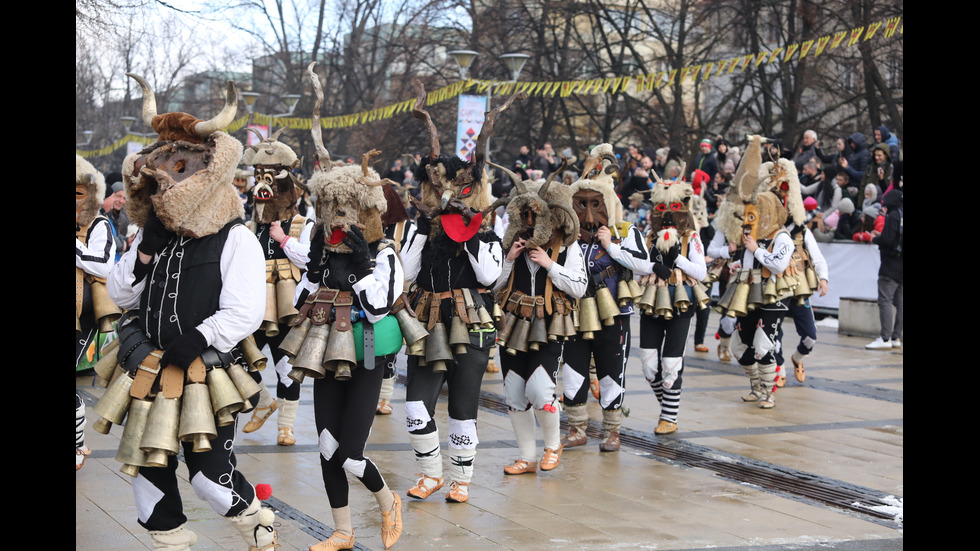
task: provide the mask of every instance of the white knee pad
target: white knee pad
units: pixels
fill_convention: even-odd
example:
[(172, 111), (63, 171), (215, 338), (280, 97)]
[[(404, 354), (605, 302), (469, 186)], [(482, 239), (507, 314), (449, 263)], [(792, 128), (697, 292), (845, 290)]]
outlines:
[(659, 351), (656, 349), (648, 349), (640, 348), (640, 355), (641, 365), (645, 378), (651, 383), (656, 377), (659, 359)]
[(406, 403), (406, 416), (407, 430), (410, 432), (419, 430), (425, 427), (431, 419), (423, 401), (410, 401)]
[(348, 457), (343, 464), (344, 469), (358, 478), (362, 478), (366, 468), (366, 460), (354, 460)]
[[(226, 516), (232, 507), (239, 498), (232, 489), (209, 479), (202, 472), (198, 472), (191, 480), (191, 484), (197, 497), (209, 503), (213, 510), (222, 516)], [(222, 475), (223, 478), (227, 477), (229, 484), (231, 480), (231, 475), (227, 473)]]
[(588, 379), (582, 376), (566, 363), (567, 364), (563, 364), (562, 375), (564, 386), (564, 396), (569, 400), (573, 399), (584, 384), (588, 384)]
[(756, 360), (761, 359), (776, 348), (776, 343), (771, 340), (762, 327), (757, 327), (753, 336), (753, 346)]
[(722, 333), (730, 335), (734, 333), (737, 318), (734, 318), (726, 316), (722, 316), (719, 325)]
[(460, 420), (449, 417), (449, 446), (454, 449), (461, 450), (475, 450), (479, 442), (477, 434), (476, 423), (476, 419)]
[(139, 520), (145, 524), (152, 514), (157, 504), (162, 500), (165, 495), (163, 491), (158, 488), (142, 475), (137, 475), (132, 484), (134, 498)]
[(318, 445), (319, 451), (323, 458), (328, 461), (331, 459), (339, 447), (339, 443), (326, 428), (320, 434), (318, 440)]
[(277, 372), (278, 381), (288, 388), (296, 382), (292, 379), (287, 376), (293, 367), (289, 363), (288, 357), (285, 356), (276, 363), (275, 368), (276, 374)]
[(504, 379), (504, 388), (505, 400), (509, 408), (513, 410), (522, 411), (527, 407), (528, 401), (526, 394), (526, 381), (518, 374), (512, 370), (508, 370), (507, 374)]
[(662, 362), (663, 364), (663, 387), (666, 389), (670, 389), (679, 376), (683, 365), (683, 358), (677, 357), (665, 357)]
[(554, 400), (554, 395), (556, 387), (554, 382), (543, 366), (538, 366), (532, 373), (526, 384), (525, 391), (526, 399), (537, 409), (541, 409)]
[(602, 408), (606, 408), (611, 404), (615, 402), (624, 391), (624, 388), (616, 381), (607, 375), (599, 380), (600, 394), (600, 404)]

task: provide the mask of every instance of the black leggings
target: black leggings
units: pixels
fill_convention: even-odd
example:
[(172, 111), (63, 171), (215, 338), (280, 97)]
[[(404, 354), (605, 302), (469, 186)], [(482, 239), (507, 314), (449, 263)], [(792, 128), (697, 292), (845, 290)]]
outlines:
[(565, 344), (563, 354), (564, 363), (577, 374), (582, 382), (577, 388), (570, 388), (571, 379), (567, 377), (563, 378), (565, 401), (566, 405), (584, 405), (587, 401), (589, 386), (589, 376), (590, 360), (594, 357), (597, 377), (600, 383), (600, 392), (604, 392), (603, 387), (609, 384), (610, 393), (619, 393), (612, 397), (600, 396), (600, 403), (606, 411), (621, 408), (625, 392), (625, 373), (630, 343), (630, 315), (620, 315), (615, 317), (614, 324), (609, 326), (603, 325), (602, 329), (594, 333), (595, 338), (591, 340), (584, 340), (581, 332)]
[(352, 372), (352, 378), (347, 381), (337, 381), (329, 371), (324, 378), (314, 380), (314, 412), (318, 436), (322, 477), (331, 508), (341, 508), (347, 506), (349, 489), (347, 474), (349, 472), (359, 479), (370, 492), (378, 492), (384, 487), (385, 481), (374, 463), (362, 454), (375, 416), (375, 411), (380, 392), (382, 376), (387, 365), (394, 362), (395, 354), (375, 357), (375, 369), (369, 370), (365, 369), (362, 361)]

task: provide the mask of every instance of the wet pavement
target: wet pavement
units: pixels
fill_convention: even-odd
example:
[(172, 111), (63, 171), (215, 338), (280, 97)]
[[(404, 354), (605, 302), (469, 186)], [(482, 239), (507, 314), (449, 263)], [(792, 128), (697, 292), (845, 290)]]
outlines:
[[(621, 452), (601, 453), (597, 447), (602, 415), (597, 402), (590, 401), (590, 445), (566, 450), (556, 471), (518, 476), (504, 476), (502, 468), (518, 458), (516, 444), (502, 395), (503, 386), (500, 373), (485, 376), (479, 421), (480, 442), (468, 504), (446, 503), (443, 489), (424, 501), (404, 497), (404, 533), (394, 549), (538, 550), (607, 549), (804, 549), (879, 550), (903, 548), (903, 350), (873, 351), (863, 348), (872, 339), (840, 336), (835, 328), (818, 325), (818, 342), (806, 365), (808, 378), (801, 384), (790, 374), (786, 387), (776, 391), (776, 408), (767, 411), (739, 399), (748, 389), (747, 379), (738, 364), (718, 361), (713, 336), (719, 316), (712, 312), (707, 343), (711, 353), (695, 354), (690, 337), (677, 432), (667, 436), (653, 435), (660, 409), (639, 368), (638, 337), (630, 354)], [(313, 417), (312, 384), (303, 385), (295, 447), (277, 447), (275, 415), (257, 432), (239, 435), (235, 445), (240, 469), (253, 484), (269, 483), (275, 492), (267, 504), (278, 511), (281, 550), (303, 550), (332, 533), (332, 520), (321, 478)], [(150, 549), (149, 537), (137, 522), (129, 478), (113, 458), (123, 429), (116, 427), (106, 436), (92, 430), (94, 404), (104, 391), (89, 376), (76, 378), (76, 388), (86, 401), (89, 423), (85, 442), (94, 452), (76, 475), (76, 549), (105, 551)], [(404, 356), (400, 356), (393, 415), (377, 417), (365, 453), (377, 464), (390, 487), (403, 496), (418, 472), (404, 424)], [(194, 495), (182, 466), (178, 471), (189, 526), (200, 538), (194, 549), (245, 550), (237, 531)], [(380, 513), (371, 494), (352, 477), (350, 503), (358, 549), (381, 550)], [(436, 409), (445, 448), (447, 420), (444, 399)], [(262, 375), (274, 394), (275, 376), (270, 366)]]

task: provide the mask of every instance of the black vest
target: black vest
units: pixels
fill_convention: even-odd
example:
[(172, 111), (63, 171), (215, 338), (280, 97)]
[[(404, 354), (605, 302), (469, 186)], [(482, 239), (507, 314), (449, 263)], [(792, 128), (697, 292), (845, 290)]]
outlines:
[(443, 233), (439, 233), (436, 237), (430, 237), (421, 254), (421, 261), (419, 274), (416, 278), (416, 284), (424, 290), (431, 292), (445, 292), (452, 289), (475, 288), (484, 287), (479, 282), (469, 260), (468, 254), (464, 251), (462, 246)]
[(243, 220), (234, 220), (214, 234), (198, 239), (174, 236), (158, 256), (153, 268), (147, 278), (140, 302), (140, 321), (147, 336), (158, 348), (166, 349), (176, 337), (195, 328), (205, 319), (213, 315), (219, 308), (219, 297), (222, 287), (220, 260), (229, 232), (235, 225), (243, 224)]
[[(263, 250), (263, 255), (266, 260), (287, 258), (285, 252), (279, 244), (270, 237), (270, 224), (262, 224), (258, 226), (256, 236)], [(273, 223), (279, 223), (287, 237), (290, 232), (291, 220), (279, 221)]]
[[(526, 254), (522, 254), (518, 259), (516, 259), (512, 268), (514, 275), (512, 290), (517, 290), (527, 295), (536, 296), (543, 296), (545, 291), (546, 282), (548, 277), (548, 270), (539, 266), (534, 276), (533, 289), (531, 279), (529, 261), (526, 256)], [(564, 265), (567, 255), (567, 248), (559, 254), (555, 262), (560, 265)], [(550, 257), (552, 249), (547, 251)]]

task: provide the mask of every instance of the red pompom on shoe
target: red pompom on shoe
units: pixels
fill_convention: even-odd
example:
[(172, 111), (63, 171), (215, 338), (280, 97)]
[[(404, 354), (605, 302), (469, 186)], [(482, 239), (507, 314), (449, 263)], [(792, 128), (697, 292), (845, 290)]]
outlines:
[(272, 496), (272, 487), (268, 484), (257, 484), (255, 487), (256, 496), (259, 500), (264, 501), (268, 499)]

